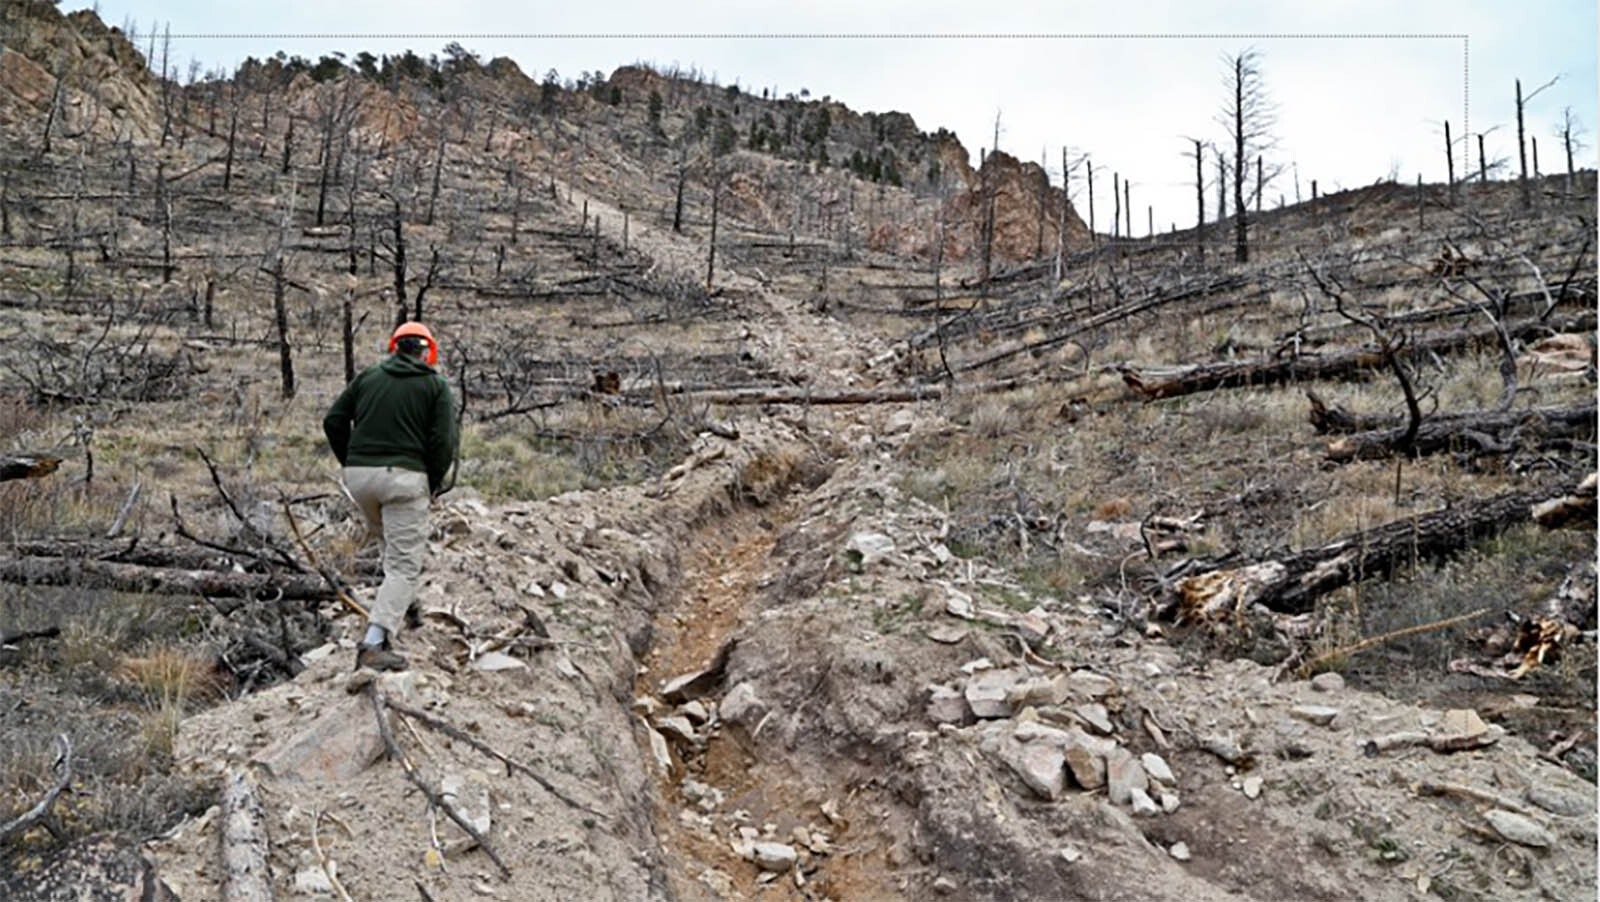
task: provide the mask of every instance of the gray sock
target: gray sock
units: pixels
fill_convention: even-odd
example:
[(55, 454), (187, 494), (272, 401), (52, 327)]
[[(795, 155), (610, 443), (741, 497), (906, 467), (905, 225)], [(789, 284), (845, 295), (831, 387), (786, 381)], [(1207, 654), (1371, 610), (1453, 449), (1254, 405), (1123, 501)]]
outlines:
[(387, 631), (382, 627), (376, 624), (369, 624), (367, 631), (363, 639), (361, 644), (370, 647), (381, 647), (385, 642), (387, 638)]

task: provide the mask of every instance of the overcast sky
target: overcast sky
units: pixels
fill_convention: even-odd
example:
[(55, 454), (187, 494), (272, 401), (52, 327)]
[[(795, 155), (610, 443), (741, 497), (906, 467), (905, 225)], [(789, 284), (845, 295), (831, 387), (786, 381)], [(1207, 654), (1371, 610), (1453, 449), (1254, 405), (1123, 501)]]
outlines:
[(1322, 191), (1366, 185), (1395, 171), (1404, 182), (1445, 180), (1443, 121), (1449, 119), (1456, 138), (1486, 130), (1488, 155), (1515, 160), (1514, 80), (1521, 77), (1525, 93), (1558, 78), (1528, 104), (1527, 131), (1538, 138), (1541, 171), (1565, 171), (1557, 132), (1563, 109), (1570, 106), (1586, 133), (1578, 167), (1596, 167), (1597, 15), (1595, 0), (1410, 0), (1325, 0), (1312, 4), (1254, 0), (982, 3), (923, 0), (788, 2), (768, 9), (728, 0), (696, 4), (614, 0), (519, 7), (497, 0), (284, 0), (235, 6), (210, 0), (105, 0), (100, 12), (109, 24), (169, 24), (174, 34), (213, 36), (173, 39), (173, 55), (183, 66), (192, 57), (208, 68), (283, 51), (314, 58), (330, 51), (437, 53), (452, 37), (485, 58), (507, 55), (534, 77), (554, 67), (565, 78), (639, 61), (697, 67), (723, 83), (832, 97), (859, 111), (907, 111), (926, 132), (942, 126), (955, 131), (974, 156), (991, 142), (995, 115), (1001, 119), (1000, 149), (1032, 161), (1045, 156), (1058, 185), (1062, 144), (1095, 161), (1098, 226), (1108, 220), (1111, 171), (1132, 178), (1135, 235), (1145, 233), (1145, 205), (1154, 205), (1157, 228), (1194, 221), (1193, 166), (1184, 136), (1223, 141), (1216, 115), (1225, 95), (1221, 57), (1252, 46), (1260, 52), (1265, 86), (1277, 109), (1277, 147), (1267, 158), (1285, 166), (1285, 175), (1266, 191), (1269, 207), (1282, 194), (1294, 198), (1293, 163), (1305, 196), (1314, 177)]

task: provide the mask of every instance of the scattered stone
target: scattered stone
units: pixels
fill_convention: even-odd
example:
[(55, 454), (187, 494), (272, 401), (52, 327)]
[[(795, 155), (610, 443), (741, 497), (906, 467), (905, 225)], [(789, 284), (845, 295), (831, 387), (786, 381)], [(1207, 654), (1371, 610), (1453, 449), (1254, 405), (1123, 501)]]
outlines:
[(970, 632), (966, 627), (952, 624), (941, 624), (928, 628), (926, 635), (933, 641), (943, 644), (956, 644), (964, 640)]
[(466, 773), (452, 772), (445, 775), (440, 782), (440, 793), (480, 834), (487, 835), (491, 828), (492, 820), (490, 794), (487, 777), (480, 772)]
[(1191, 853), (1186, 843), (1180, 841), (1172, 845), (1169, 849), (1169, 854), (1172, 858), (1181, 862), (1186, 862), (1191, 860)]
[(645, 695), (635, 697), (632, 706), (633, 711), (638, 714), (648, 717), (653, 716), (659, 712), (661, 708), (661, 704), (652, 696)]
[(960, 668), (966, 675), (971, 675), (979, 671), (993, 669), (993, 662), (987, 657), (981, 657), (962, 664)]
[(974, 716), (986, 719), (1009, 717), (1013, 712), (1013, 707), (1008, 699), (1010, 688), (1021, 679), (1018, 670), (988, 670), (969, 680), (963, 693)]
[(1067, 692), (1065, 681), (1060, 678), (1053, 679), (1041, 676), (1028, 679), (1013, 686), (1008, 692), (1007, 698), (1014, 708), (1032, 705), (1036, 706), (1058, 704), (1064, 700)]
[[(296, 893), (307, 895), (332, 895), (334, 891), (333, 885), (328, 876), (319, 865), (310, 865), (296, 872), (294, 879), (294, 888)], [(334, 868), (337, 862), (330, 862), (330, 871)]]
[(1252, 775), (1244, 778), (1241, 784), (1241, 789), (1246, 797), (1253, 800), (1259, 797), (1262, 791), (1264, 782), (1262, 777), (1258, 775)]
[(746, 681), (733, 686), (723, 698), (718, 708), (721, 719), (726, 722), (749, 726), (759, 720), (767, 711), (767, 705), (760, 699), (751, 683)]
[(1045, 743), (1028, 743), (1010, 748), (1005, 756), (1006, 762), (1038, 796), (1052, 801), (1059, 797), (1065, 786), (1064, 756), (1062, 750)]
[(676, 715), (658, 718), (655, 722), (656, 727), (667, 738), (690, 744), (698, 743), (699, 738), (688, 718)]
[(895, 548), (894, 542), (889, 536), (878, 533), (855, 533), (847, 540), (845, 551), (847, 561), (858, 570), (863, 570), (872, 566), (894, 552)]
[(1294, 718), (1320, 726), (1329, 726), (1340, 712), (1337, 708), (1315, 705), (1300, 705), (1292, 708), (1290, 713)]
[(972, 715), (963, 693), (943, 683), (928, 686), (929, 696), (925, 710), (928, 717), (934, 723), (964, 725), (972, 721)]
[(708, 868), (699, 875), (698, 880), (710, 888), (717, 898), (731, 898), (735, 885), (733, 878), (725, 872), (718, 869)]
[(1484, 818), (1497, 833), (1508, 841), (1535, 848), (1547, 848), (1554, 844), (1554, 839), (1548, 830), (1525, 816), (1501, 809), (1492, 809), (1484, 814)]
[(680, 785), (680, 789), (686, 801), (695, 806), (704, 813), (709, 814), (717, 809), (726, 797), (721, 790), (690, 778), (685, 778)]
[(780, 873), (790, 870), (798, 860), (798, 852), (790, 844), (766, 841), (752, 843), (751, 850), (754, 862), (764, 871)]
[(1154, 816), (1162, 811), (1161, 807), (1150, 797), (1145, 789), (1135, 787), (1130, 790), (1130, 802), (1132, 813), (1136, 816)]
[(1440, 725), (1440, 732), (1444, 735), (1466, 739), (1479, 737), (1489, 732), (1489, 727), (1473, 709), (1452, 709), (1446, 712)]
[(1023, 743), (1036, 742), (1043, 742), (1063, 747), (1071, 743), (1072, 737), (1067, 731), (1041, 723), (1035, 718), (1024, 718), (1019, 716), (1018, 722), (1013, 731), (1012, 737)]
[(1076, 784), (1081, 788), (1087, 790), (1095, 790), (1107, 784), (1107, 762), (1105, 757), (1096, 753), (1085, 745), (1081, 744), (1067, 745), (1064, 751), (1065, 760)]
[(471, 664), (471, 669), (482, 672), (496, 672), (517, 669), (526, 669), (528, 665), (525, 661), (501, 652), (490, 651), (478, 656)]
[(1596, 807), (1594, 803), (1574, 794), (1542, 782), (1535, 782), (1528, 787), (1524, 795), (1528, 802), (1554, 814), (1565, 816), (1593, 815)]
[(1148, 777), (1139, 761), (1125, 748), (1117, 746), (1106, 758), (1108, 794), (1112, 802), (1121, 805), (1131, 803), (1133, 789), (1144, 791), (1149, 788)]
[(1014, 619), (1013, 624), (1028, 645), (1035, 647), (1041, 644), (1048, 636), (1051, 630), (1051, 625), (1042, 614), (1042, 609), (1036, 608)]
[(567, 585), (560, 581), (555, 581), (550, 584), (549, 588), (550, 594), (558, 600), (563, 600), (567, 597), (569, 590)]
[(658, 732), (647, 725), (646, 727), (653, 757), (657, 765), (664, 774), (670, 774), (672, 770), (672, 761), (670, 748), (665, 738)]
[(948, 614), (966, 620), (972, 620), (975, 616), (975, 608), (971, 597), (957, 590), (949, 589), (945, 607)]
[(1098, 700), (1117, 691), (1117, 683), (1109, 677), (1086, 670), (1077, 670), (1067, 676), (1068, 687), (1074, 695), (1090, 700)]
[(697, 700), (692, 700), (678, 707), (677, 712), (695, 725), (705, 724), (710, 718), (709, 713), (704, 704)]
[(725, 643), (718, 651), (712, 664), (704, 669), (682, 674), (666, 681), (662, 685), (660, 695), (668, 703), (679, 704), (711, 694), (725, 673), (727, 658), (732, 650), (731, 643)]
[(352, 697), (327, 708), (305, 728), (285, 737), (259, 754), (255, 759), (275, 778), (335, 782), (351, 779), (365, 770), (382, 756), (385, 749), (370, 701), (364, 697)]
[(1163, 811), (1168, 814), (1174, 813), (1180, 806), (1180, 797), (1176, 792), (1168, 791), (1162, 791), (1159, 795), (1159, 801)]
[(1061, 858), (1068, 863), (1074, 863), (1082, 859), (1082, 852), (1075, 847), (1071, 846), (1061, 848), (1058, 853)]
[(942, 876), (934, 880), (933, 887), (934, 891), (941, 895), (948, 895), (955, 892), (958, 888), (958, 885), (948, 877)]
[(1114, 733), (1114, 726), (1104, 705), (1097, 703), (1091, 703), (1078, 706), (1073, 710), (1080, 719), (1096, 733), (1104, 736), (1108, 736)]
[(1148, 776), (1157, 781), (1168, 786), (1176, 786), (1176, 779), (1167, 762), (1159, 755), (1152, 753), (1146, 753), (1141, 756), (1140, 761)]
[(1342, 691), (1345, 687), (1345, 680), (1339, 673), (1330, 671), (1317, 674), (1310, 681), (1311, 688), (1315, 691), (1322, 692), (1333, 692)]

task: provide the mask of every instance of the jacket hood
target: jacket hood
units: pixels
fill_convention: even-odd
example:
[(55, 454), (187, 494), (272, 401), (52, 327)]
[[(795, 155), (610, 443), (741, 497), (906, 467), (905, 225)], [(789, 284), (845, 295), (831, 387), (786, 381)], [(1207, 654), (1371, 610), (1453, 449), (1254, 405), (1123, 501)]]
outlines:
[(381, 366), (383, 370), (391, 375), (400, 377), (413, 376), (421, 376), (434, 374), (435, 370), (419, 360), (407, 354), (395, 353), (382, 362)]

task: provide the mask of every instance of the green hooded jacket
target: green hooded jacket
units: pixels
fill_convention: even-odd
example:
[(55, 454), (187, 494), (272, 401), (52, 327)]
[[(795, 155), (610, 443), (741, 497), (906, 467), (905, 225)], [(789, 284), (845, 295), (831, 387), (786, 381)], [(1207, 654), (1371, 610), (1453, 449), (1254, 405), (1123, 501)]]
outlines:
[(454, 459), (456, 444), (453, 398), (445, 378), (417, 358), (397, 353), (359, 373), (333, 403), (322, 423), (329, 445), (342, 466), (392, 466), (426, 473), (431, 492), (439, 491)]

